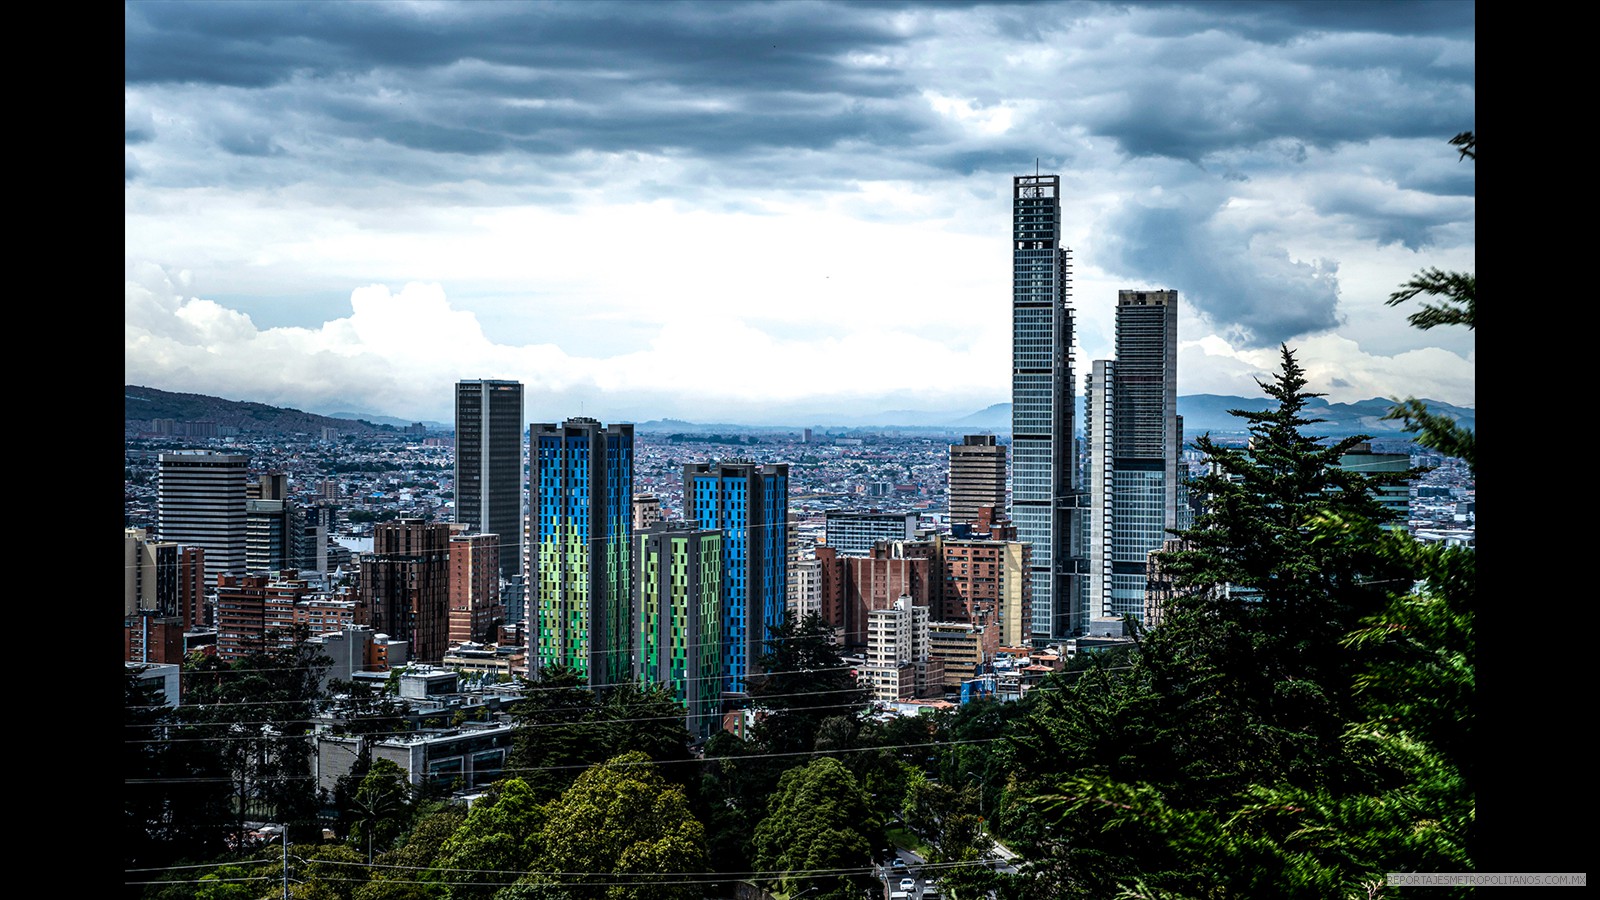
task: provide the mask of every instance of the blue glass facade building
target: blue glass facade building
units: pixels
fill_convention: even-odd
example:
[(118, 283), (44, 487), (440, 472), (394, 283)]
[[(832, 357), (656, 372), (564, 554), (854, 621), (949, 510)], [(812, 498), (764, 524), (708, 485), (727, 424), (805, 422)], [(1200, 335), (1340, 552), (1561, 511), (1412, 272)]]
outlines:
[(724, 691), (743, 694), (746, 676), (757, 671), (769, 629), (783, 625), (787, 582), (787, 521), (788, 465), (782, 464), (759, 465), (742, 461), (687, 464), (684, 471), (684, 519), (702, 529), (719, 529), (722, 533), (723, 578), (722, 637)]

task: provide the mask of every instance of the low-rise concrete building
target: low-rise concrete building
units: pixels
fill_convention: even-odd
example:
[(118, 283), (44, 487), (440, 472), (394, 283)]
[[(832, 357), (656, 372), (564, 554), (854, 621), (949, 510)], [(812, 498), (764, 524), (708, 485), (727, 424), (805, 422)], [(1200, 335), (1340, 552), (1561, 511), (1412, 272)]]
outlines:
[[(465, 790), (486, 785), (502, 776), (512, 743), (513, 727), (508, 724), (490, 724), (479, 727), (465, 726), (461, 728), (388, 737), (367, 744), (372, 760), (387, 759), (401, 768), (412, 785), (422, 788)], [(356, 736), (321, 735), (317, 738), (316, 775), (319, 788), (332, 792), (341, 776), (349, 775), (360, 756), (363, 738)]]

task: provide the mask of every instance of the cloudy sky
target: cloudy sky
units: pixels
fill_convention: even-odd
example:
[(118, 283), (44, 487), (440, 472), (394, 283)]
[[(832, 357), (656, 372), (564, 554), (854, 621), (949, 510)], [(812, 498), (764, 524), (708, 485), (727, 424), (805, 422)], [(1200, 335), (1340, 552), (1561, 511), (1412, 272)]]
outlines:
[(450, 422), (455, 380), (508, 377), (526, 383), (529, 421), (680, 419), (804, 425), (875, 410), (916, 409), (962, 416), (1010, 397), (1010, 179), (1037, 171), (1062, 175), (1065, 242), (1073, 251), (1079, 387), (1089, 360), (1111, 357), (1117, 289), (1172, 288), (1181, 292), (1179, 392), (1253, 395), (1287, 342), (1331, 401), (1411, 395), (1473, 406), (1475, 341), (1465, 329), (1414, 330), (1384, 298), (1421, 267), (1475, 270), (1475, 162), (1460, 159), (1448, 138), (1475, 125), (1475, 5), (1471, 2), (892, 3), (722, 2), (447, 3), (133, 2), (125, 4), (125, 382), (299, 408)]

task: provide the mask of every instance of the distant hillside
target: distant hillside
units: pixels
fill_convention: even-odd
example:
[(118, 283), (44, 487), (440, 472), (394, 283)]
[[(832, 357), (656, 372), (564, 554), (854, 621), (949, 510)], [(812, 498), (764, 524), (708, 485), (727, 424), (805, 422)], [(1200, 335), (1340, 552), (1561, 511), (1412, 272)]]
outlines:
[(429, 420), (425, 420), (420, 422), (392, 416), (340, 411), (328, 414), (336, 420), (355, 420), (381, 426), (386, 425), (401, 429), (417, 424), (422, 424), (430, 431), (451, 431), (454, 427), (453, 423), (445, 423)]
[(949, 424), (961, 429), (973, 431), (992, 431), (1009, 433), (1011, 426), (1011, 403), (996, 403), (966, 417), (954, 421)]
[[(1406, 437), (1399, 422), (1381, 418), (1394, 406), (1390, 400), (1377, 398), (1349, 403), (1329, 403), (1319, 397), (1308, 402), (1306, 410), (1308, 417), (1327, 420), (1311, 427), (1308, 432), (1335, 438), (1364, 433), (1377, 438), (1402, 439)], [(1186, 441), (1203, 433), (1232, 434), (1245, 432), (1247, 425), (1241, 418), (1231, 415), (1228, 410), (1262, 411), (1271, 407), (1276, 402), (1264, 396), (1247, 398), (1227, 395), (1200, 394), (1179, 396), (1177, 400), (1178, 414), (1182, 416)], [(1011, 426), (1011, 403), (997, 403), (965, 417), (947, 421), (951, 427), (973, 432), (988, 431), (1003, 435), (1009, 434)], [(1468, 429), (1475, 429), (1475, 410), (1426, 399), (1429, 410), (1450, 417)], [(1083, 419), (1083, 398), (1079, 395), (1077, 412), (1080, 431)]]
[[(386, 416), (355, 418), (353, 414), (322, 416), (291, 409), (193, 394), (175, 393), (139, 386), (125, 386), (125, 418), (131, 428), (158, 418), (183, 422), (206, 421), (237, 428), (240, 434), (315, 433), (328, 426), (346, 434), (392, 433), (412, 423)], [(1009, 437), (1011, 422), (1011, 403), (998, 403), (963, 417), (925, 411), (901, 410), (868, 415), (810, 417), (810, 425), (822, 427), (914, 429), (968, 433), (989, 432)], [(1310, 428), (1311, 433), (1335, 438), (1364, 433), (1380, 439), (1408, 439), (1399, 423), (1382, 419), (1393, 404), (1382, 397), (1353, 403), (1329, 403), (1319, 398), (1307, 402), (1307, 416), (1327, 420)], [(1186, 441), (1207, 432), (1219, 435), (1244, 433), (1246, 422), (1228, 413), (1230, 409), (1261, 411), (1273, 405), (1269, 398), (1201, 394), (1178, 396), (1178, 412), (1183, 418)], [(754, 427), (728, 423), (711, 424), (665, 419), (639, 423), (640, 432), (793, 432), (797, 426)], [(1450, 417), (1468, 429), (1475, 429), (1475, 410), (1427, 399), (1429, 410)], [(426, 422), (431, 430), (448, 430), (449, 426)], [(1077, 408), (1080, 431), (1083, 413), (1080, 395)]]
[(180, 422), (206, 421), (236, 428), (241, 435), (258, 434), (318, 434), (322, 428), (333, 428), (344, 434), (387, 433), (396, 430), (391, 426), (374, 424), (366, 421), (322, 416), (295, 409), (275, 407), (260, 403), (236, 401), (196, 394), (169, 392), (141, 386), (126, 385), (125, 390), (125, 422), (131, 426), (137, 422), (147, 423), (154, 419), (170, 419)]
[[(1338, 438), (1364, 433), (1375, 438), (1403, 439), (1408, 437), (1401, 422), (1382, 419), (1394, 406), (1392, 401), (1380, 397), (1351, 403), (1329, 403), (1320, 397), (1307, 401), (1304, 413), (1307, 418), (1326, 420), (1305, 429), (1309, 433)], [(1199, 394), (1178, 397), (1178, 412), (1184, 418), (1183, 426), (1186, 440), (1207, 432), (1220, 434), (1243, 432), (1248, 425), (1241, 418), (1228, 414), (1229, 409), (1260, 411), (1273, 407), (1275, 401), (1265, 397), (1244, 398), (1224, 395)], [(1475, 429), (1475, 410), (1433, 400), (1424, 400), (1431, 412), (1449, 417), (1468, 429)]]

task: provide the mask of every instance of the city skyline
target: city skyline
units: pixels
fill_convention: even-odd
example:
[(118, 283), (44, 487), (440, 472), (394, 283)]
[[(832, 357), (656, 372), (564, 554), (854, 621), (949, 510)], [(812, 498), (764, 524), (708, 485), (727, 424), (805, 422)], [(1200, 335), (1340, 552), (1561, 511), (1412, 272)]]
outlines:
[(754, 4), (133, 4), (125, 5), (125, 381), (298, 408), (450, 421), (450, 383), (483, 376), (523, 381), (529, 421), (598, 418), (805, 423), (832, 409), (939, 409), (961, 416), (1008, 399), (1011, 349), (1005, 242), (1010, 178), (1037, 171), (1062, 175), (1063, 245), (1072, 250), (1079, 373), (1110, 352), (1117, 290), (1170, 289), (1183, 293), (1178, 393), (1253, 396), (1286, 341), (1331, 402), (1410, 395), (1474, 406), (1474, 334), (1414, 329), (1383, 299), (1421, 267), (1474, 270), (1474, 163), (1458, 159), (1448, 137), (1474, 127), (1473, 3), (880, 5)]

